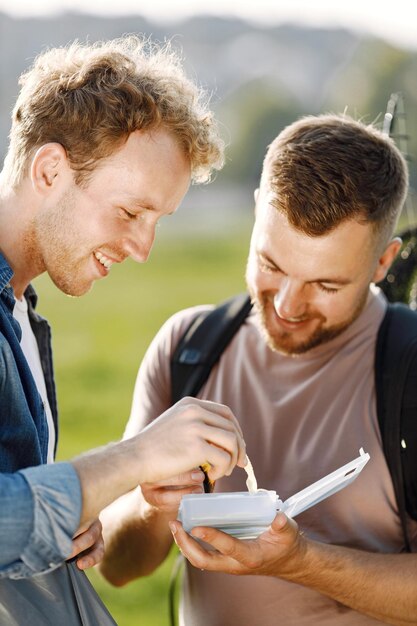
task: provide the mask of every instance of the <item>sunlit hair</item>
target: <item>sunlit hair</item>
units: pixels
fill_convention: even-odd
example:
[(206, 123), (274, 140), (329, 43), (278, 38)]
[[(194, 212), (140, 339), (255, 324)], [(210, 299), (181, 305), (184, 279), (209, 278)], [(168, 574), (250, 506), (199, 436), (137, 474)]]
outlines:
[(261, 184), (271, 196), (271, 203), (284, 213), (291, 225), (310, 236), (319, 236), (333, 230), (344, 220), (352, 219), (371, 224), (383, 246), (391, 236), (404, 201), (408, 184), (408, 175), (406, 163), (393, 141), (373, 126), (364, 124), (345, 115), (327, 114), (302, 118), (284, 129), (270, 145), (265, 158)]
[(3, 174), (10, 185), (16, 187), (28, 171), (30, 160), (37, 148), (49, 142), (58, 142), (65, 148), (71, 167), (76, 171), (76, 183), (85, 183), (100, 160), (109, 156), (126, 141), (130, 133), (138, 130), (147, 131), (162, 128), (172, 133), (190, 160), (193, 182), (208, 182), (213, 169), (222, 168), (224, 147), (215, 121), (208, 107), (208, 96), (185, 76), (180, 59), (170, 44), (158, 45), (132, 35), (109, 41), (90, 44), (73, 43), (66, 47), (50, 49), (37, 57), (32, 66), (20, 79), (21, 90), (13, 111), (10, 143)]

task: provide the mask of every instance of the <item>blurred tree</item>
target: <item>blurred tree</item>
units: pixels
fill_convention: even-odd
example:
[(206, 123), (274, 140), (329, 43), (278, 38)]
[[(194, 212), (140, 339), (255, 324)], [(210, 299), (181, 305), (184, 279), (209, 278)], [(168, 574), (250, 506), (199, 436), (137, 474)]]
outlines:
[(265, 79), (259, 79), (245, 84), (230, 95), (221, 112), (222, 118), (230, 133), (230, 144), (227, 154), (227, 165), (220, 178), (234, 182), (240, 182), (253, 188), (258, 184), (264, 156), (268, 145), (284, 127), (306, 112), (295, 100), (284, 87), (273, 85)]
[(414, 113), (417, 109), (417, 87), (415, 78), (417, 67), (417, 59), (416, 55), (407, 50), (394, 47), (379, 39), (365, 39), (357, 48), (351, 60), (335, 79), (327, 96), (326, 108), (339, 111), (346, 109), (350, 115), (381, 127), (388, 100), (392, 92), (401, 91), (404, 96), (407, 121), (407, 132), (409, 136), (408, 147), (409, 155), (412, 159), (410, 163), (410, 182), (413, 187), (417, 187), (417, 171), (415, 165), (415, 158), (417, 154), (417, 117)]

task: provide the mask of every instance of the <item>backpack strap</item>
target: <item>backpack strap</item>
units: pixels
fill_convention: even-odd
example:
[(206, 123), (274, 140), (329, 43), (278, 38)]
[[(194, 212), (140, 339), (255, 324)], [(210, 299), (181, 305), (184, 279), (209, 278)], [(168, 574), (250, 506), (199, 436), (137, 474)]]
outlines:
[(392, 479), (407, 550), (411, 551), (407, 522), (407, 514), (417, 520), (417, 362), (417, 314), (404, 304), (389, 304), (378, 333), (375, 357), (375, 375), (377, 412), (385, 455)]
[(207, 380), (211, 370), (246, 318), (252, 307), (249, 295), (245, 293), (230, 298), (210, 311), (201, 313), (193, 321), (180, 340), (171, 360), (171, 384), (172, 404), (185, 396), (195, 396)]

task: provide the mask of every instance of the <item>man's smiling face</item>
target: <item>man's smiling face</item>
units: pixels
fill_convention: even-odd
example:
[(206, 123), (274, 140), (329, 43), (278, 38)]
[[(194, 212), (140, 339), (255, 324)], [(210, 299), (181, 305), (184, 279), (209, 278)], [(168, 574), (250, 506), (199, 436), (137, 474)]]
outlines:
[(173, 136), (162, 130), (132, 133), (122, 147), (100, 163), (90, 176), (85, 186), (77, 185), (72, 177), (58, 200), (45, 205), (35, 217), (29, 246), (34, 256), (32, 260), (42, 271), (46, 270), (57, 287), (68, 295), (79, 296), (89, 291), (94, 281), (108, 275), (112, 263), (120, 263), (129, 256), (138, 262), (146, 262), (155, 237), (155, 228), (159, 219), (174, 212), (181, 202), (190, 185), (190, 163)]
[(352, 220), (346, 220), (330, 232), (320, 236), (311, 237), (291, 226), (284, 214), (271, 205), (269, 195), (261, 193), (257, 203), (255, 224), (252, 236), (246, 276), (249, 291), (254, 301), (266, 339), (272, 349), (287, 354), (301, 354), (337, 336), (355, 320), (365, 305), (371, 280), (379, 280), (383, 277), (375, 250), (375, 239), (371, 225)]

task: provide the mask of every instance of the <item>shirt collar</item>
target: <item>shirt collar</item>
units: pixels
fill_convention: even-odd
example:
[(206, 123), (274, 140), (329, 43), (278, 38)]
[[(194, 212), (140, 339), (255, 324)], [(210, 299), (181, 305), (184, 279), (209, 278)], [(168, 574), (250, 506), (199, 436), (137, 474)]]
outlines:
[(31, 284), (29, 284), (24, 293), (26, 299), (29, 301), (32, 308), (35, 309), (37, 304), (38, 298), (38, 296), (34, 288)]
[(13, 276), (13, 272), (10, 266), (0, 251), (0, 293), (3, 292), (5, 288), (10, 287), (10, 281)]
[[(0, 251), (0, 294), (7, 290), (12, 296), (13, 292), (10, 283), (13, 276), (13, 271), (5, 258)], [(37, 304), (38, 298), (37, 294), (35, 290), (31, 284), (29, 284), (24, 293), (25, 297), (29, 301), (32, 308), (35, 309)]]

